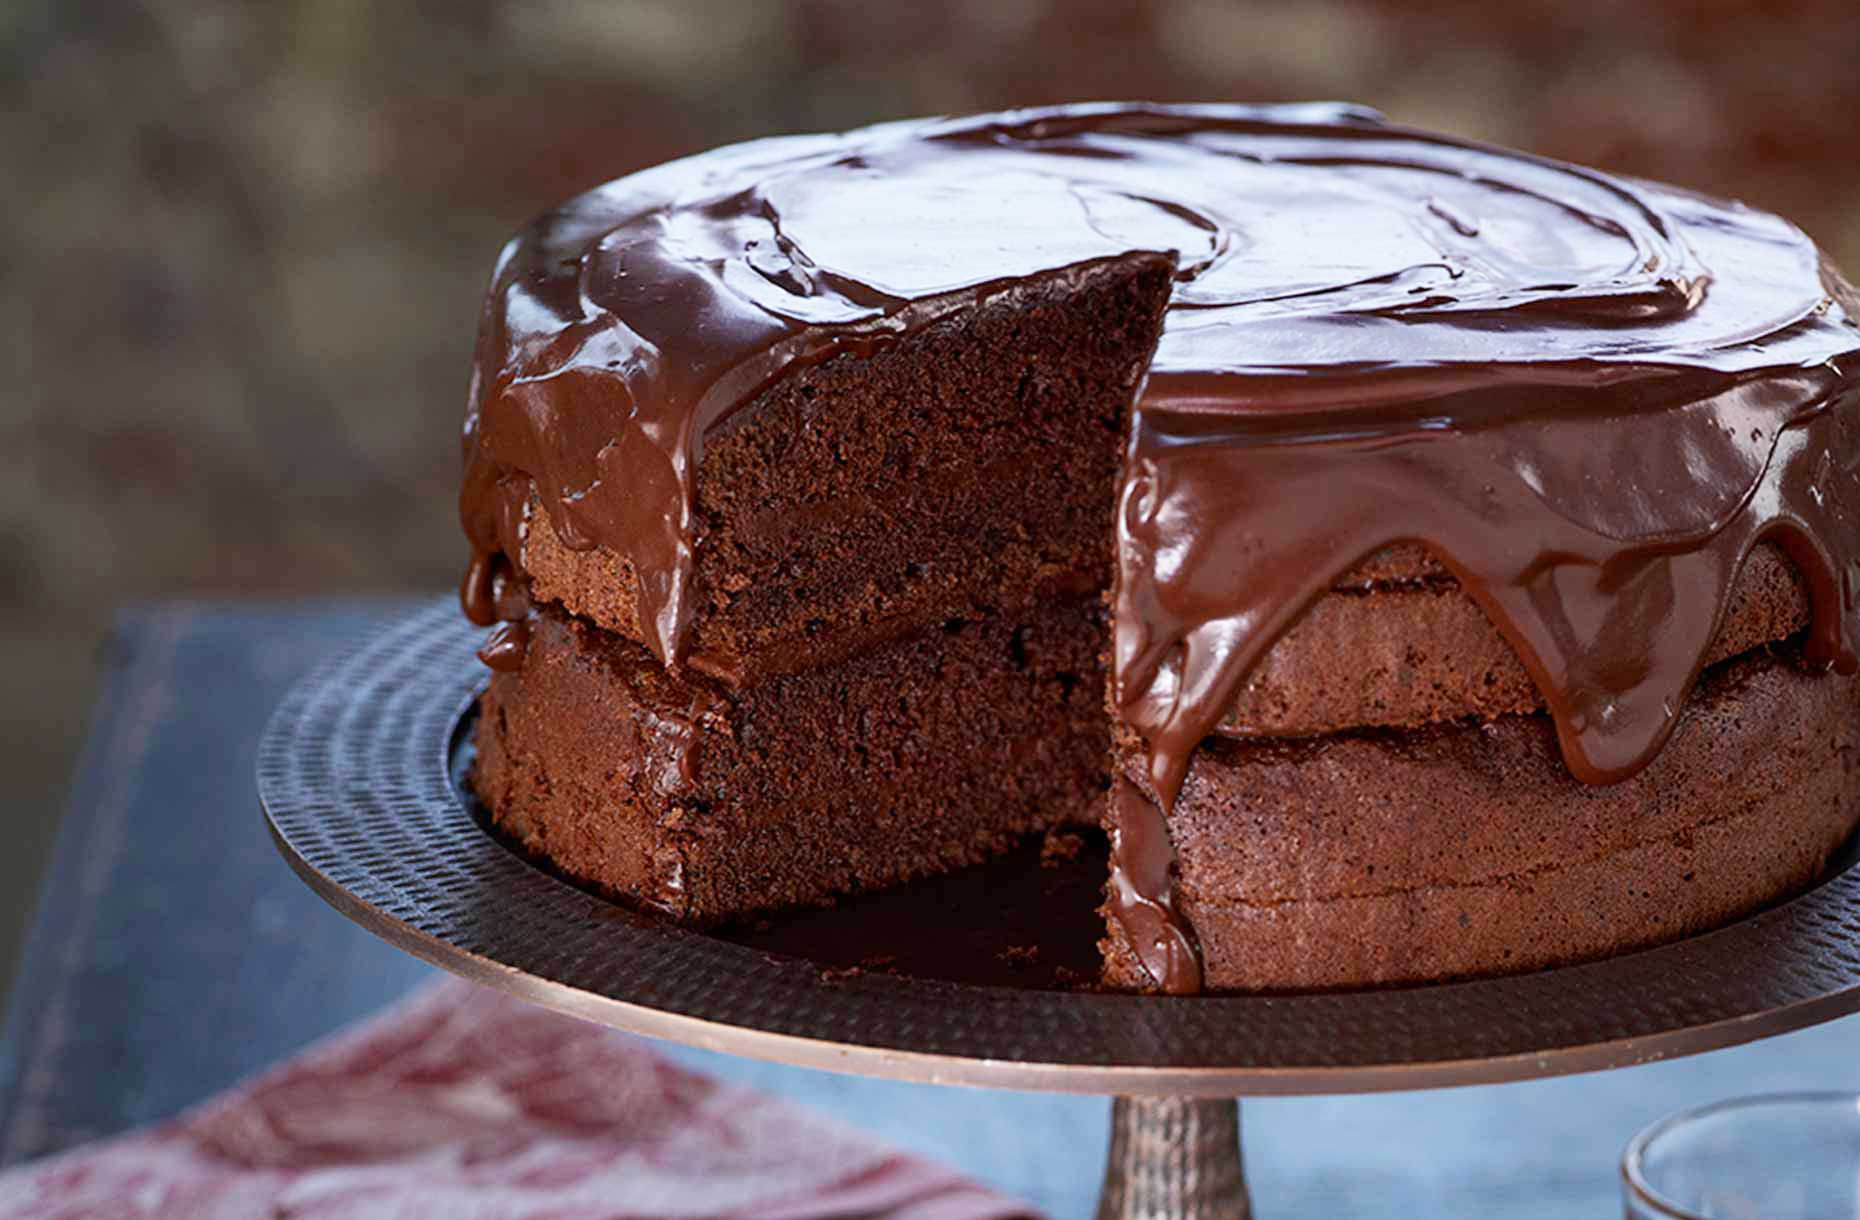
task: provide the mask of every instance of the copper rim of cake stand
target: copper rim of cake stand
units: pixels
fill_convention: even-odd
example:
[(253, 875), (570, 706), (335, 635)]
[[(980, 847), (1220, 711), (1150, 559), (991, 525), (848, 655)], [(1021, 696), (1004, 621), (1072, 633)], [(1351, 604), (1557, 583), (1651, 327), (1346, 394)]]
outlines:
[(485, 677), (473, 654), (480, 637), (446, 601), (396, 619), (293, 689), (268, 726), (259, 751), (259, 793), (277, 845), (296, 871), (336, 908), (388, 941), (438, 966), (548, 1007), (615, 1028), (726, 1052), (836, 1071), (949, 1084), (1133, 1095), (1222, 1096), (1360, 1092), (1493, 1082), (1624, 1066), (1739, 1044), (1860, 1010), (1860, 867), (1849, 866), (1810, 893), (1716, 932), (1598, 963), (1494, 980), (1338, 994), (1172, 998), (1017, 990), (864, 974), (833, 976), (813, 966), (638, 918), (541, 871), (487, 835), (470, 815), (450, 775), (454, 738)]

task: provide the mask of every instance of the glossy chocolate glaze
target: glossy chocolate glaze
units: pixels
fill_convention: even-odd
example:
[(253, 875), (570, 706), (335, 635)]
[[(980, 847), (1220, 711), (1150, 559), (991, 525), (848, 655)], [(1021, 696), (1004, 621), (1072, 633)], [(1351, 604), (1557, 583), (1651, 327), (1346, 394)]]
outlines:
[(1107, 829), (1110, 839), (1111, 867), (1106, 896), (1143, 968), (1164, 992), (1171, 994), (1196, 994), (1202, 989), (1202, 964), (1192, 928), (1174, 903), (1175, 853), (1163, 811), (1124, 777), (1113, 777)]
[[(910, 123), (730, 147), (613, 182), (542, 217), (504, 250), (485, 309), (466, 427), (462, 518), (476, 554), (464, 597), (475, 622), (502, 619), (492, 585), (519, 549), (532, 490), (569, 546), (610, 548), (638, 573), (647, 644), (676, 664), (690, 616), (694, 477), (705, 434), (789, 368), (864, 351), (999, 292), (1138, 251), (1173, 255), (1177, 279), (1148, 379), (1134, 406), (1116, 525), (1115, 691), (1123, 716), (1149, 741), (1154, 794), (1172, 805), (1194, 749), (1219, 723), (1254, 662), (1331, 581), (1388, 543), (1418, 541), (1438, 553), (1514, 645), (1544, 692), (1572, 772), (1595, 784), (1630, 776), (1657, 752), (1691, 688), (1744, 556), (1759, 538), (1778, 541), (1801, 568), (1815, 604), (1810, 657), (1848, 672), (1855, 666), (1860, 588), (1860, 302), (1799, 230), (1770, 215), (1676, 190), (1384, 124), (1370, 112), (1335, 106), (1255, 108), (1100, 105)], [(1141, 864), (1118, 853), (1113, 905), (1141, 924), (1169, 905), (1147, 846)]]

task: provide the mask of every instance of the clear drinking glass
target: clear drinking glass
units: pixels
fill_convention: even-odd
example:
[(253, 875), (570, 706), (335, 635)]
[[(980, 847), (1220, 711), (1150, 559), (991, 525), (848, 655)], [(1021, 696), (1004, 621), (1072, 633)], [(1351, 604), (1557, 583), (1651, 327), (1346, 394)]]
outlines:
[(1860, 1220), (1860, 1095), (1839, 1093), (1795, 1093), (1736, 1099), (1676, 1113), (1642, 1130), (1628, 1145), (1620, 1168), (1626, 1220)]

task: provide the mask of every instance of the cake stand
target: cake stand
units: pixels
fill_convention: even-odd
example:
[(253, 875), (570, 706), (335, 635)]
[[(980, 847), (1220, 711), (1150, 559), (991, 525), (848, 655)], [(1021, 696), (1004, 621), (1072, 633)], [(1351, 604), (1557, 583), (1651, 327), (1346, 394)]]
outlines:
[[(295, 688), (263, 734), (258, 772), (261, 801), (279, 849), (305, 881), (340, 911), (396, 945), (438, 966), (553, 1009), (628, 1032), (799, 1066), (933, 1083), (1111, 1094), (1113, 1128), (1099, 1217), (1240, 1217), (1250, 1215), (1238, 1140), (1240, 1096), (1382, 1091), (1505, 1081), (1644, 1063), (1776, 1035), (1860, 1009), (1860, 873), (1851, 856), (1816, 890), (1713, 933), (1603, 962), (1495, 980), (1338, 994), (1168, 998), (916, 977), (893, 953), (847, 948), (849, 930), (886, 926), (856, 909), (807, 917), (793, 937), (778, 923), (726, 938), (674, 927), (590, 895), (527, 861), (488, 833), (460, 781), (475, 698), (486, 677), (472, 655), (479, 636), (446, 603), (399, 617)], [(937, 936), (911, 935), (924, 925), (893, 919), (898, 945), (944, 940), (944, 922), (984, 930), (1003, 921), (1007, 891), (982, 889), (961, 897), (931, 893)]]

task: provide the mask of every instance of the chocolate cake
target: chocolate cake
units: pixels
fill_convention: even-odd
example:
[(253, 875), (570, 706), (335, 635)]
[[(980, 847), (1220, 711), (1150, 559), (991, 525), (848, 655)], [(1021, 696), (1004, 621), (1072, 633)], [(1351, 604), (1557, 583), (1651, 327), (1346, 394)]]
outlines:
[(813, 903), (975, 863), (1041, 830), (1102, 823), (1112, 842), (1102, 950), (1108, 986), (1174, 992), (1334, 988), (1466, 977), (1577, 962), (1709, 928), (1806, 888), (1860, 821), (1860, 298), (1795, 227), (1736, 203), (1396, 126), (1360, 108), (1103, 105), (912, 122), (727, 147), (611, 182), (540, 217), (503, 250), (483, 315), (464, 439), (465, 612), (492, 633), (473, 782), (501, 829), (569, 875), (626, 901), (704, 924)]

